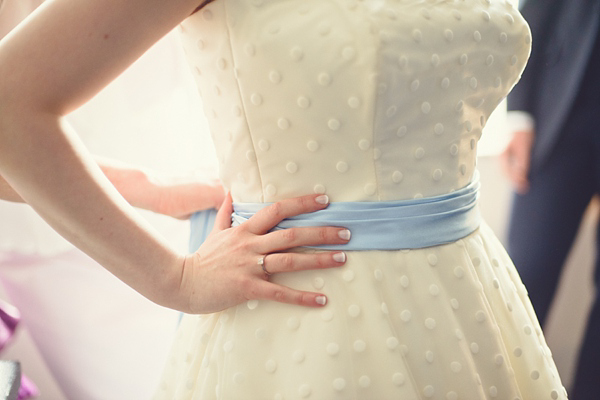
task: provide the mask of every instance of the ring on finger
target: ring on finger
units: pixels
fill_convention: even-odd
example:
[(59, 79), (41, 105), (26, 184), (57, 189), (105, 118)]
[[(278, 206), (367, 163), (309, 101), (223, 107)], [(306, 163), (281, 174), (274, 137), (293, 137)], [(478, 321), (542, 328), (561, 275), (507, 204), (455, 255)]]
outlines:
[(261, 267), (263, 272), (268, 276), (272, 275), (273, 274), (269, 272), (266, 267), (265, 262), (266, 255), (264, 255), (259, 258), (258, 263)]

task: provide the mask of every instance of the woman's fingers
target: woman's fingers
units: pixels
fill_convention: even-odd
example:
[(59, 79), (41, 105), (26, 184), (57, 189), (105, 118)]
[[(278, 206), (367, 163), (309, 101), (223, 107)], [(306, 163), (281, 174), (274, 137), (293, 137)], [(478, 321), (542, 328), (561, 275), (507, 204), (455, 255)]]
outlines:
[(351, 233), (348, 229), (336, 227), (299, 227), (279, 230), (263, 235), (256, 240), (257, 253), (266, 254), (289, 249), (294, 247), (307, 246), (313, 246), (327, 244), (346, 244), (350, 239)]
[(231, 193), (228, 193), (218, 211), (216, 216), (213, 230), (218, 231), (226, 229), (231, 227), (232, 219), (231, 221), (231, 216), (233, 209)]
[(249, 290), (251, 292), (247, 294), (249, 299), (256, 299), (277, 301), (278, 302), (311, 307), (321, 307), (327, 304), (327, 297), (322, 294), (295, 290), (287, 287), (260, 280), (255, 282)]
[(264, 269), (270, 274), (304, 270), (329, 268), (342, 266), (346, 261), (346, 254), (343, 252), (322, 252), (324, 253), (310, 254), (286, 253), (275, 253), (266, 255), (263, 259)]
[(310, 195), (306, 196), (283, 200), (268, 206), (260, 210), (243, 225), (250, 232), (259, 235), (266, 233), (277, 225), (278, 223), (287, 218), (301, 214), (313, 212), (327, 207), (329, 200), (326, 195)]

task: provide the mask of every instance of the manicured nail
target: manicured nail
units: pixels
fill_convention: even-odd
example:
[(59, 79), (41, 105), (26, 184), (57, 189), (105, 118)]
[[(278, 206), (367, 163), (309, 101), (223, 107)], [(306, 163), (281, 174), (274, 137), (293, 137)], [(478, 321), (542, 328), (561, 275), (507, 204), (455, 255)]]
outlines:
[(327, 300), (325, 296), (317, 296), (315, 300), (317, 304), (321, 305), (325, 305), (327, 302)]
[(346, 254), (343, 252), (337, 252), (339, 253), (334, 253), (333, 256), (334, 261), (339, 262), (341, 263), (346, 261)]
[(315, 201), (319, 204), (324, 205), (329, 203), (329, 199), (327, 195), (321, 195), (317, 197), (316, 196)]
[(350, 240), (351, 236), (351, 232), (347, 229), (343, 229), (345, 230), (338, 231), (338, 236), (342, 239), (346, 240)]

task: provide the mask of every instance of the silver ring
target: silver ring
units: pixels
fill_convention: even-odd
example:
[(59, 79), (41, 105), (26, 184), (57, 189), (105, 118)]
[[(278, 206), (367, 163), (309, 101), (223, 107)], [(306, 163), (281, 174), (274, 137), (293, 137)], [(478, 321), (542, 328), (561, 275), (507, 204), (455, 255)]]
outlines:
[(264, 255), (260, 257), (257, 263), (260, 265), (264, 273), (268, 276), (272, 275), (266, 268), (265, 261), (266, 255)]

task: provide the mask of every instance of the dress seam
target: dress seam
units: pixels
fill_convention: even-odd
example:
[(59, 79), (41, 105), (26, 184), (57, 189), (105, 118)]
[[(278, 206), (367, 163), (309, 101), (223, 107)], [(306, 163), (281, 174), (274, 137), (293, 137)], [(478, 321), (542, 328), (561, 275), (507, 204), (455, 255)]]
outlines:
[[(261, 191), (260, 202), (265, 202), (264, 184), (259, 163), (257, 154), (258, 154), (256, 145), (253, 138), (250, 127), (245, 99), (242, 94), (242, 90), (238, 76), (235, 73), (235, 82), (236, 84), (246, 126), (248, 131), (248, 135), (252, 144), (252, 148), (254, 152), (256, 160), (256, 165)], [(223, 0), (223, 9), (225, 16), (225, 26), (228, 43), (232, 61), (232, 68), (235, 69), (237, 65), (235, 54), (233, 48), (229, 23), (229, 18), (227, 8), (227, 2)]]

